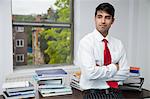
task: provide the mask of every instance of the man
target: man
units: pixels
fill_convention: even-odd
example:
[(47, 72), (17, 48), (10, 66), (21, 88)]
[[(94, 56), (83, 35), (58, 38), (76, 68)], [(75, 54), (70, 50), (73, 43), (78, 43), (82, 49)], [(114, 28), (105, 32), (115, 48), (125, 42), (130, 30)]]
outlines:
[(98, 6), (95, 11), (95, 23), (96, 29), (91, 33), (90, 33), (81, 39), (78, 50), (76, 63), (80, 66), (81, 70), (80, 86), (84, 89), (84, 99), (122, 99), (123, 97), (120, 90), (118, 89), (118, 85), (129, 76), (129, 67), (127, 63), (126, 55), (125, 50), (121, 41), (109, 35), (109, 30), (111, 26), (114, 22), (114, 14), (115, 10), (113, 6), (111, 4), (107, 3), (103, 3), (99, 5)]

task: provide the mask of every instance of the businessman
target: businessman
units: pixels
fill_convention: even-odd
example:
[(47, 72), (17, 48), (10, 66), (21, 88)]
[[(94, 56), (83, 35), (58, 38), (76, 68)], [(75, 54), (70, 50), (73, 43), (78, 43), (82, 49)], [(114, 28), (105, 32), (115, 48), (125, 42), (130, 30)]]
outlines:
[(76, 65), (79, 65), (81, 70), (80, 85), (83, 90), (84, 88), (84, 94), (83, 98), (86, 99), (123, 99), (123, 96), (120, 90), (119, 91), (119, 86), (122, 82), (124, 80), (128, 77), (129, 73), (129, 67), (127, 63), (126, 54), (124, 47), (121, 41), (111, 36), (110, 35), (109, 30), (115, 20), (114, 16), (115, 10), (113, 6), (109, 3), (101, 3), (96, 7), (95, 14), (95, 28), (93, 32), (88, 34), (81, 39), (80, 41), (78, 50), (77, 55)]

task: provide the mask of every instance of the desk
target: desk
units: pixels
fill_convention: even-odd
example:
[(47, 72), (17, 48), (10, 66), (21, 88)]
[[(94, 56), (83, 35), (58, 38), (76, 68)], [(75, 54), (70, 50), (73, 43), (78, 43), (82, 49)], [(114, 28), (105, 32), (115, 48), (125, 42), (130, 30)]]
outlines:
[[(143, 88), (141, 92), (132, 90), (133, 91), (129, 90), (125, 90), (124, 89), (123, 94), (125, 98), (126, 99), (142, 99), (146, 98), (146, 99), (150, 98), (150, 91), (144, 89)], [(74, 89), (73, 90), (73, 94), (71, 95), (64, 95), (56, 96), (46, 97), (42, 97), (39, 95), (40, 96), (37, 95), (35, 99), (82, 99), (83, 96), (81, 91)], [(1, 97), (3, 96), (0, 96), (0, 99), (3, 99), (5, 99)]]
[[(141, 92), (132, 90), (123, 90), (123, 94), (125, 98), (126, 99), (139, 99), (150, 98), (150, 91), (144, 89), (143, 88)], [(73, 94), (72, 95), (68, 95), (56, 96), (41, 98), (43, 97), (39, 96), (40, 98), (38, 99), (82, 99), (83, 95), (81, 91), (74, 89), (73, 90)]]

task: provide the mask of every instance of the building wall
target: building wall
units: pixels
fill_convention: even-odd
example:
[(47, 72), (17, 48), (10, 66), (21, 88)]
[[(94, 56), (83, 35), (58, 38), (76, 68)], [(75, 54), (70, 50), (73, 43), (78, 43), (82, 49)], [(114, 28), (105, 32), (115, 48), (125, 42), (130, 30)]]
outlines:
[[(13, 45), (14, 50), (14, 54), (12, 55), (14, 55), (13, 60), (14, 63), (12, 63), (16, 66), (20, 66), (27, 65), (27, 36), (28, 38), (27, 34), (26, 29), (24, 26), (24, 31), (22, 32), (18, 32), (17, 30), (17, 26), (13, 26), (13, 39), (14, 37), (13, 41), (14, 39), (13, 43), (14, 47)], [(23, 54), (24, 56), (24, 62), (17, 62), (16, 59), (16, 55), (19, 54)], [(24, 46), (22, 47), (17, 47), (16, 44), (16, 40), (17, 40), (20, 39), (24, 40)]]

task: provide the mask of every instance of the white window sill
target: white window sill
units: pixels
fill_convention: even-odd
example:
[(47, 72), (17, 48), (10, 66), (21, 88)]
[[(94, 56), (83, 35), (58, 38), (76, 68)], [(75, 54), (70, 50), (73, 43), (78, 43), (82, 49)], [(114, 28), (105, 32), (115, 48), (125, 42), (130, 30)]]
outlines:
[(10, 74), (6, 77), (9, 78), (15, 77), (26, 76), (30, 76), (35, 74), (35, 70), (39, 70), (48, 69), (54, 69), (61, 68), (67, 71), (68, 72), (72, 72), (80, 69), (78, 68), (80, 67), (73, 65), (65, 65), (67, 66), (63, 66), (49, 67), (45, 67), (33, 68), (19, 69), (14, 69), (13, 73)]

